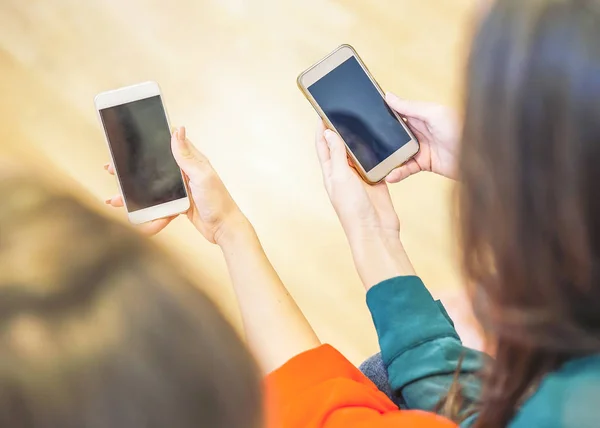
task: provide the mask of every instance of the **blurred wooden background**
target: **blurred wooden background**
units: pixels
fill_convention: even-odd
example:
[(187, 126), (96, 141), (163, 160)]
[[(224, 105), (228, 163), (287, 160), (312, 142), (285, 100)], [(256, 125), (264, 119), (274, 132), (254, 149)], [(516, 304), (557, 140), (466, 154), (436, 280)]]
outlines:
[[(191, 139), (208, 156), (259, 233), (274, 265), (322, 339), (335, 345), (356, 363), (377, 350), (376, 338), (346, 242), (323, 188), (313, 145), (313, 132), (317, 117), (296, 87), (297, 74), (340, 44), (349, 42), (357, 49), (383, 88), (405, 97), (460, 106), (463, 67), (477, 9), (478, 0), (174, 0), (170, 2), (155, 0), (0, 0), (0, 149), (15, 149), (25, 164), (33, 158), (58, 174), (65, 173), (96, 197), (99, 209), (107, 210), (102, 201), (117, 190), (116, 182), (101, 167), (109, 159), (92, 100), (97, 92), (152, 79), (161, 84), (173, 125), (186, 125)], [(460, 301), (460, 285), (453, 234), (452, 184), (443, 178), (423, 173), (391, 188), (402, 223), (402, 237), (416, 268), (434, 294)], [(158, 238), (181, 255), (183, 266), (197, 275), (234, 321), (238, 322), (235, 302), (219, 250), (202, 239), (183, 218), (178, 220)]]

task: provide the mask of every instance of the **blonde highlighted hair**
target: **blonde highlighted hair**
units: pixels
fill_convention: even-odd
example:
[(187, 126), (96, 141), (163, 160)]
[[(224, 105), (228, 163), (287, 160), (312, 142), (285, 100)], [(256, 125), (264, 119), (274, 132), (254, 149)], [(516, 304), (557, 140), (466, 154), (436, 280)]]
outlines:
[(93, 211), (71, 195), (43, 184), (39, 178), (16, 174), (4, 174), (0, 180), (0, 426), (27, 428), (90, 427), (137, 428), (259, 427), (262, 423), (260, 377), (253, 359), (232, 327), (208, 298), (188, 279), (179, 273), (179, 268), (168, 255), (124, 224), (112, 221)]

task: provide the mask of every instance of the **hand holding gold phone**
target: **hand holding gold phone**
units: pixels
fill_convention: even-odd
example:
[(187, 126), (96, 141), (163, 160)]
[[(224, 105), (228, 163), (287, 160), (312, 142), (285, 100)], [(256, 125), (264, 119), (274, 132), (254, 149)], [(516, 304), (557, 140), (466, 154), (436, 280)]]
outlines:
[(387, 105), (382, 91), (354, 49), (348, 45), (342, 45), (322, 60), (301, 74), (297, 81), (299, 87), (329, 128), (340, 134), (345, 143), (356, 169), (366, 182), (374, 184), (381, 181), (394, 169), (407, 161), (418, 153), (419, 149), (418, 141), (399, 115)]

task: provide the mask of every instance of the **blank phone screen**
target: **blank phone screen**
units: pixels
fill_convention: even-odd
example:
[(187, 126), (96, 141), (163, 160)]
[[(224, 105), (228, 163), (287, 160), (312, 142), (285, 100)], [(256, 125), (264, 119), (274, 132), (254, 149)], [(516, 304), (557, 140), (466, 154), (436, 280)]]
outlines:
[(411, 140), (410, 136), (390, 109), (355, 57), (351, 57), (307, 89), (345, 141), (349, 148), (367, 172), (371, 170)]
[(187, 197), (180, 170), (171, 151), (171, 137), (165, 112), (159, 95), (148, 98), (100, 110), (100, 114), (111, 149), (127, 208), (131, 212)]

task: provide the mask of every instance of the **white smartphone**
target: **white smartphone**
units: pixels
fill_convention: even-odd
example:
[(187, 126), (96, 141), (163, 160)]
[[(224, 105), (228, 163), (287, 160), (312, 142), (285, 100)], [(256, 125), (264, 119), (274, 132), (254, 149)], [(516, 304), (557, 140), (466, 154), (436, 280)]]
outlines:
[(190, 205), (183, 175), (174, 158), (171, 149), (171, 133), (167, 115), (163, 104), (159, 86), (156, 82), (147, 82), (102, 93), (95, 97), (95, 105), (105, 132), (106, 139), (113, 162), (117, 178), (130, 221), (136, 224), (174, 215), (187, 211)]
[(301, 74), (297, 81), (299, 87), (329, 128), (337, 132), (345, 142), (356, 169), (365, 181), (373, 184), (382, 180), (395, 168), (406, 162), (419, 152), (419, 143), (402, 118), (386, 104), (385, 95), (356, 52), (350, 45), (342, 45), (322, 60)]

